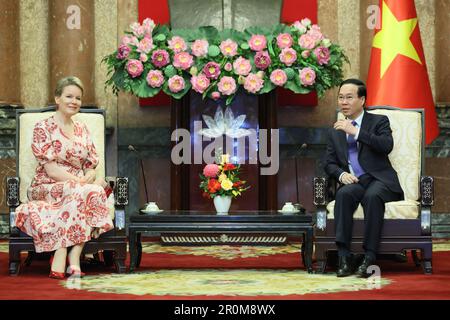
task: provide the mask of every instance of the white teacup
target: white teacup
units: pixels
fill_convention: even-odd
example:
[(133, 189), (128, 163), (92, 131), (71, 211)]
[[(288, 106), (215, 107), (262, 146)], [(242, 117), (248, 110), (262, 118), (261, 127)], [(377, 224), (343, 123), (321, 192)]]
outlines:
[(149, 211), (158, 211), (160, 210), (157, 204), (155, 203), (157, 202), (149, 202), (146, 206), (146, 210)]
[(284, 206), (282, 207), (282, 211), (291, 212), (295, 210), (295, 208), (292, 203), (293, 202), (286, 202)]

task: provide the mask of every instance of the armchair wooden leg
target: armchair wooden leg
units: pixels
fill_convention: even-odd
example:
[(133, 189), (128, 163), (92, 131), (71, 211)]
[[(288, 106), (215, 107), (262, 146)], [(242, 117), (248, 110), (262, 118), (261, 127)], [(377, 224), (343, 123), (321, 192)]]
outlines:
[(12, 250), (11, 246), (9, 249), (9, 274), (13, 276), (17, 276), (19, 274), (21, 261), (20, 260), (20, 251), (16, 250)]
[(114, 262), (116, 269), (117, 273), (124, 273), (126, 272), (126, 268), (125, 261), (127, 252), (126, 251), (126, 244), (124, 247), (116, 250), (115, 253), (114, 258)]
[(10, 261), (9, 266), (9, 274), (12, 276), (17, 276), (19, 273), (20, 265), (20, 261)]
[(104, 250), (103, 253), (103, 257), (105, 265), (105, 266), (109, 267), (113, 266), (114, 262), (114, 251), (110, 250)]
[(411, 252), (413, 260), (414, 264), (415, 262), (416, 267), (422, 266), (421, 265), (421, 263), (417, 253), (417, 250), (412, 250)]
[(318, 260), (317, 263), (317, 273), (322, 273), (322, 274), (326, 273), (326, 268), (327, 264), (326, 259), (324, 260)]
[(117, 273), (125, 273), (126, 271), (125, 259), (115, 259), (114, 261)]
[(325, 250), (317, 250), (317, 245), (315, 255), (317, 263), (317, 273), (326, 273), (327, 261), (327, 251)]
[(27, 257), (24, 262), (24, 265), (28, 267), (29, 266), (30, 266), (35, 257), (35, 252), (33, 251), (28, 251), (28, 253)]
[(432, 263), (431, 259), (427, 260), (424, 259), (422, 262), (422, 266), (425, 274), (432, 274)]
[(422, 257), (422, 266), (425, 274), (432, 274), (432, 244), (430, 243), (426, 245), (421, 249)]

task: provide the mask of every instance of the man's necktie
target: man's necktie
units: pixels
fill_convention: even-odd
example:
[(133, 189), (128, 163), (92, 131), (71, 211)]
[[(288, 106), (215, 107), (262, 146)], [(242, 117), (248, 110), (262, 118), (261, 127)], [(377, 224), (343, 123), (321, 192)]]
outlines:
[[(348, 158), (351, 166), (356, 177), (359, 177), (365, 173), (364, 169), (361, 166), (358, 160), (358, 152), (357, 143), (354, 137), (354, 136), (349, 134), (347, 138), (348, 148)], [(352, 120), (352, 125), (356, 127), (356, 122)]]

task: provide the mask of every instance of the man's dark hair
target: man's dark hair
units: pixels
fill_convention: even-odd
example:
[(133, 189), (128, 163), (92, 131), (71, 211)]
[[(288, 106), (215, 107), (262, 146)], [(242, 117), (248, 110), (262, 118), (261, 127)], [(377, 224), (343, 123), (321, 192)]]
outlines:
[(343, 85), (348, 84), (352, 84), (357, 86), (358, 88), (357, 93), (359, 98), (363, 97), (366, 98), (367, 96), (367, 91), (366, 86), (364, 82), (358, 79), (355, 79), (352, 78), (344, 80), (341, 84), (340, 83), (339, 90)]

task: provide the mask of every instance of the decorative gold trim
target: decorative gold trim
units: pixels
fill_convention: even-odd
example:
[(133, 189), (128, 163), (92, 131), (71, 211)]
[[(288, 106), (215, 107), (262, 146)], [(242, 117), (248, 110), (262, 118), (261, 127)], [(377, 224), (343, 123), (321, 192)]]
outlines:
[(191, 236), (184, 235), (182, 236), (161, 236), (161, 240), (163, 243), (184, 244), (208, 244), (213, 243), (222, 244), (226, 243), (241, 244), (257, 243), (272, 244), (276, 244), (285, 243), (288, 237), (284, 236), (244, 236), (240, 235), (238, 236), (226, 234), (219, 234), (221, 235), (205, 236), (197, 236), (199, 235)]

